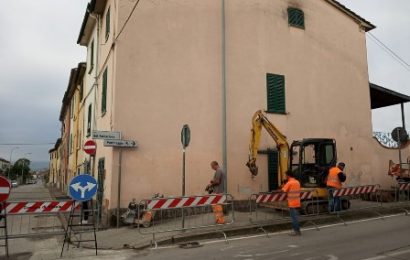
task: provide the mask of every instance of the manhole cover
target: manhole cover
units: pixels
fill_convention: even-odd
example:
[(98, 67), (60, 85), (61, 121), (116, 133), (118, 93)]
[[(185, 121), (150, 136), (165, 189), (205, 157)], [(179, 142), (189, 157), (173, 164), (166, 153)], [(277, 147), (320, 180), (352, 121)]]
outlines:
[(190, 242), (188, 243), (180, 244), (179, 247), (185, 249), (195, 248), (203, 246), (198, 242)]

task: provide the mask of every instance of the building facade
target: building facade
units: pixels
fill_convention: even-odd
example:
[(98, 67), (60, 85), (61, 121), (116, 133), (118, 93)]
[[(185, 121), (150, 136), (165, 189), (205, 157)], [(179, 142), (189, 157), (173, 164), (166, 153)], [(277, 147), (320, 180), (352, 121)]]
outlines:
[[(105, 147), (102, 139), (97, 139), (97, 154), (92, 158), (79, 152), (76, 157), (82, 156), (78, 162), (92, 161), (91, 173), (99, 180), (98, 200), (106, 213), (116, 208), (119, 194), (121, 207), (125, 207), (132, 198), (140, 199), (147, 198), (156, 193), (172, 196), (181, 196), (182, 176), (182, 151), (180, 136), (182, 125), (189, 124), (191, 131), (191, 141), (186, 151), (186, 194), (193, 195), (205, 194), (204, 188), (213, 175), (209, 162), (218, 160), (227, 174), (227, 191), (237, 199), (247, 199), (251, 193), (270, 190), (268, 179), (272, 177), (270, 156), (262, 155), (258, 158), (259, 175), (253, 178), (246, 167), (252, 114), (259, 109), (265, 110), (270, 120), (287, 136), (289, 141), (307, 138), (332, 138), (336, 140), (338, 159), (346, 163), (347, 185), (376, 184), (390, 186), (394, 181), (386, 176), (388, 160), (397, 158), (397, 151), (383, 147), (373, 138), (371, 118), (371, 101), (367, 63), (366, 32), (375, 28), (372, 24), (334, 0), (279, 0), (275, 1), (257, 0), (208, 0), (97, 1), (92, 0), (87, 8), (78, 40), (79, 44), (87, 48), (87, 64), (82, 81), (84, 96), (78, 105), (83, 118), (83, 131), (79, 143), (92, 138), (92, 130), (121, 132), (123, 140), (137, 140), (138, 148)], [(274, 143), (266, 133), (262, 138), (261, 150), (276, 150)], [(407, 157), (410, 153), (407, 147), (401, 152)], [(74, 122), (67, 122), (65, 128), (77, 131), (69, 126)], [(122, 183), (118, 191), (119, 175)], [(62, 140), (68, 140), (63, 131)]]

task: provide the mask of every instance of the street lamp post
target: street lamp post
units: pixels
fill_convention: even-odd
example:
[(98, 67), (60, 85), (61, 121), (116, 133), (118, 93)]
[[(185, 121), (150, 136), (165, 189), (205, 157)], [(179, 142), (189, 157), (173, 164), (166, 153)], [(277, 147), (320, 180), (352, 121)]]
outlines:
[(8, 179), (10, 179), (10, 175), (12, 160), (12, 155), (13, 151), (19, 148), (20, 147), (13, 147), (11, 150), (10, 155), (9, 168), (8, 175)]

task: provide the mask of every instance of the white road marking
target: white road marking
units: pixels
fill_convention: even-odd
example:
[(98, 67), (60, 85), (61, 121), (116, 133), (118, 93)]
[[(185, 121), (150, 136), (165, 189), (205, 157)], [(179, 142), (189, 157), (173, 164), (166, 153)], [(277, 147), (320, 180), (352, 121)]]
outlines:
[(386, 254), (374, 257), (363, 259), (361, 260), (376, 260), (389, 258), (397, 256), (408, 253), (410, 253), (410, 249), (406, 249), (408, 250), (397, 251), (399, 252), (386, 253)]

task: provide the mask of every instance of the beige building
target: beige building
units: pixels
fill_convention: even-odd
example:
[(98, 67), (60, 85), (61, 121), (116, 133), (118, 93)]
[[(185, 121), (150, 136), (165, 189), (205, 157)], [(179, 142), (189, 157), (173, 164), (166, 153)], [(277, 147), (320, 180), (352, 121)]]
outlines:
[[(122, 132), (122, 139), (138, 141), (138, 148), (107, 147), (98, 138), (93, 175), (99, 180), (99, 198), (105, 210), (117, 208), (118, 190), (118, 179), (121, 172), (121, 207), (125, 207), (132, 198), (144, 199), (157, 192), (169, 196), (181, 196), (182, 170), (182, 151), (180, 136), (182, 125), (189, 124), (191, 131), (191, 142), (186, 151), (186, 195), (202, 194), (213, 173), (209, 165), (212, 160), (219, 161), (227, 173), (227, 190), (237, 199), (246, 199), (252, 193), (270, 190), (269, 179), (276, 173), (270, 171), (268, 156), (262, 155), (258, 158), (259, 174), (253, 179), (246, 166), (252, 114), (261, 108), (267, 112), (270, 120), (291, 140), (306, 138), (334, 138), (337, 143), (338, 158), (347, 164), (348, 185), (375, 184), (390, 186), (394, 181), (387, 176), (388, 159), (397, 159), (397, 150), (382, 147), (372, 136), (371, 110), (373, 99), (368, 77), (366, 42), (366, 32), (375, 28), (372, 24), (334, 0), (170, 0), (134, 1), (92, 0), (88, 6), (77, 43), (87, 48), (87, 66), (83, 79), (85, 97), (83, 103), (84, 141), (91, 137), (92, 130)], [(265, 133), (260, 150), (276, 149), (273, 142)], [(407, 147), (403, 152), (404, 159), (410, 154)], [(408, 102), (410, 98), (404, 96), (402, 102)]]

